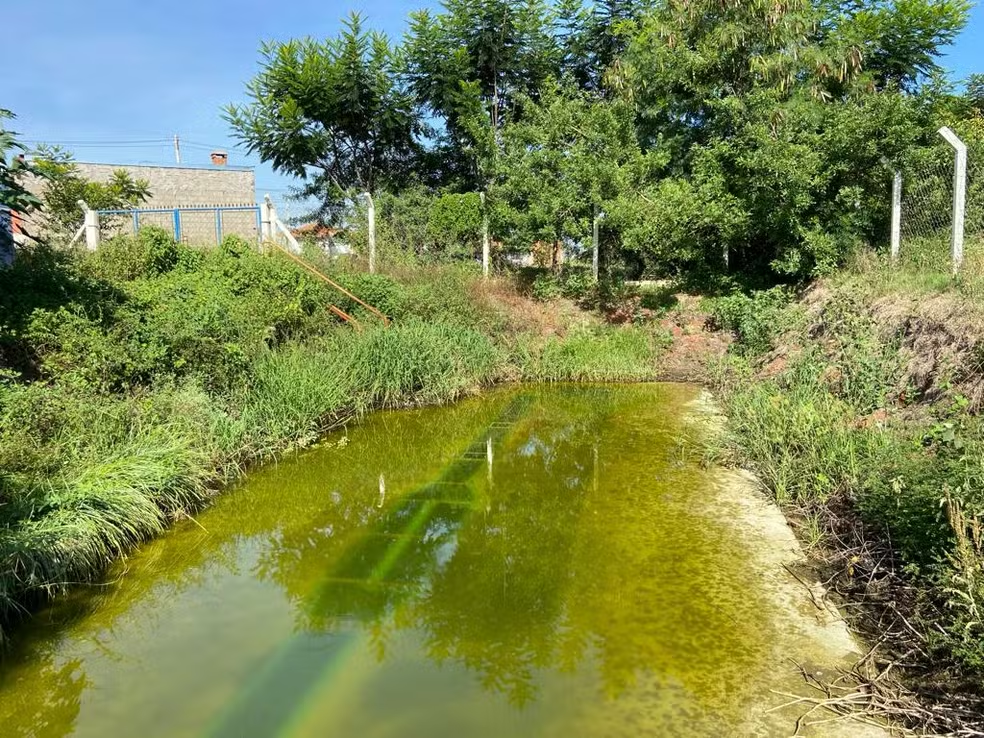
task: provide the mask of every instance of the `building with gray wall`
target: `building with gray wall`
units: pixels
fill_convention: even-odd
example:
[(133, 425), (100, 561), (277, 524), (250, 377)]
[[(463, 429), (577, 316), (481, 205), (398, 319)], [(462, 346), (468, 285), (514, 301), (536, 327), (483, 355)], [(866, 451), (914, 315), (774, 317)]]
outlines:
[(184, 206), (211, 206), (252, 204), (256, 202), (254, 169), (247, 167), (217, 166), (194, 167), (177, 165), (171, 166), (127, 165), (79, 162), (76, 166), (81, 177), (92, 181), (107, 182), (116, 170), (126, 171), (135, 179), (147, 180), (152, 197), (140, 207), (162, 208)]

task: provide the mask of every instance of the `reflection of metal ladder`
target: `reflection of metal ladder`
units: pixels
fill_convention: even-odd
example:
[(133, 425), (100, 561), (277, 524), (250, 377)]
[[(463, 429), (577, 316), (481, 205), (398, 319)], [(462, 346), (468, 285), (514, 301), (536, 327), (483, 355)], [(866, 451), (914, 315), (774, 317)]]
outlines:
[(433, 553), (454, 531), (473, 507), (474, 493), (471, 480), (482, 466), (492, 467), (493, 447), (526, 412), (531, 404), (531, 397), (524, 393), (512, 399), (491, 424), (469, 444), (465, 451), (443, 469), (438, 477), (403, 496), (399, 504), (388, 512), (359, 538), (359, 542), (340, 559), (309, 601), (305, 609), (311, 618), (316, 620), (353, 614), (368, 616), (379, 613), (414, 588), (429, 570)]
[[(363, 533), (331, 568), (328, 574), (303, 605), (310, 625), (316, 625), (318, 631), (329, 632), (338, 621), (350, 618), (365, 620), (381, 615), (418, 589), (433, 567), (435, 554), (443, 544), (448, 543), (474, 505), (473, 477), (483, 465), (493, 466), (493, 447), (530, 409), (532, 397), (525, 392), (511, 399), (495, 419), (434, 479), (405, 494), (399, 503)], [(218, 738), (230, 738), (248, 735), (290, 736), (290, 726), (300, 718), (321, 684), (325, 687), (359, 645), (352, 631), (333, 636), (301, 633), (289, 638), (267, 661), (260, 671), (206, 734)]]

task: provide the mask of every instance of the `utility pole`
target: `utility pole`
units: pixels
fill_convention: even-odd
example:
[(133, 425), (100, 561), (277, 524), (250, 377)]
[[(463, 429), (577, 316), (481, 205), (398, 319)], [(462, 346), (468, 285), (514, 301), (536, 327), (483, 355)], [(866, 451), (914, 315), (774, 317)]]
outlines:
[(176, 164), (181, 165), (180, 139), (178, 134), (175, 134), (173, 139)]

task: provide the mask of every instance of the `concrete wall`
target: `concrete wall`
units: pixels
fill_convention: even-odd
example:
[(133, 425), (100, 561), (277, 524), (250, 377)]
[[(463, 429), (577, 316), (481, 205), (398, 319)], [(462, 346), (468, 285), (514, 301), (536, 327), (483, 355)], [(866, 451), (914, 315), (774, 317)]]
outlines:
[(78, 174), (84, 178), (94, 181), (108, 181), (115, 170), (126, 170), (133, 178), (148, 180), (152, 197), (140, 207), (164, 207), (210, 205), (237, 205), (252, 204), (256, 202), (254, 170), (249, 168), (124, 165), (87, 163), (78, 163)]

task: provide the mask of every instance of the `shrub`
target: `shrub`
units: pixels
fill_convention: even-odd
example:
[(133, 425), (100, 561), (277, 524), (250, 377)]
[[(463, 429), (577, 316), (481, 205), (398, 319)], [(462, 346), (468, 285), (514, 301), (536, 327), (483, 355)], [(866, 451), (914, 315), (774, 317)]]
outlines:
[(716, 328), (733, 331), (737, 339), (733, 346), (739, 352), (751, 355), (764, 353), (770, 349), (776, 336), (790, 324), (783, 309), (792, 301), (792, 294), (789, 289), (781, 286), (766, 290), (753, 292), (749, 295), (739, 293), (711, 299), (709, 308)]
[(187, 248), (177, 244), (169, 232), (157, 226), (144, 226), (135, 236), (123, 235), (108, 239), (95, 254), (89, 258), (91, 268), (99, 277), (113, 281), (127, 281), (164, 274), (176, 266), (182, 254)]

